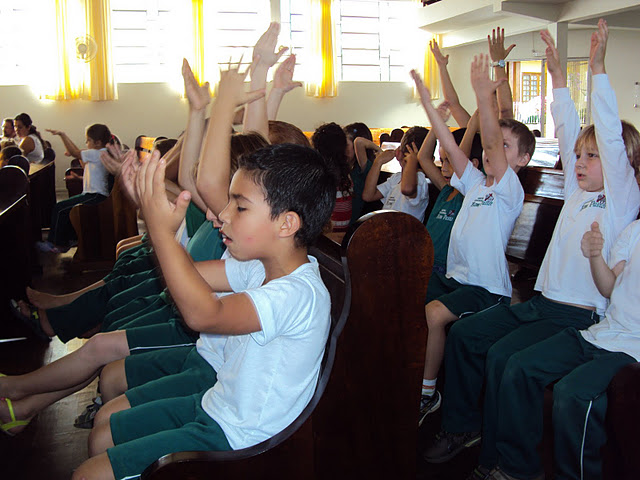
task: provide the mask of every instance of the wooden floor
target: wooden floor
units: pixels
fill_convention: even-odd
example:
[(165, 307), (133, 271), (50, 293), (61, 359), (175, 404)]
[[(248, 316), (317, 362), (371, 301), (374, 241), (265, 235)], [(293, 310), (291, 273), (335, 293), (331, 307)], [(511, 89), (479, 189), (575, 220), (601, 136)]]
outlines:
[[(69, 479), (74, 469), (87, 458), (87, 439), (89, 431), (75, 428), (72, 423), (96, 394), (95, 382), (83, 390), (51, 406), (38, 415), (22, 433), (15, 437), (0, 434), (0, 479), (49, 480)], [(0, 372), (7, 374), (26, 373), (65, 355), (82, 345), (82, 340), (74, 340), (65, 345), (55, 338), (49, 345), (33, 338), (19, 342), (0, 344)], [(428, 417), (419, 432), (419, 444), (417, 474), (418, 480), (464, 480), (476, 464), (480, 447), (475, 447), (463, 452), (450, 462), (438, 465), (429, 464), (422, 459), (422, 453), (440, 429), (440, 410)], [(73, 249), (64, 255), (40, 254), (40, 261), (44, 265), (42, 274), (35, 274), (33, 280), (34, 287), (52, 293), (64, 293), (84, 287), (102, 278), (106, 272), (70, 273), (65, 267), (72, 257)], [(6, 306), (1, 306), (0, 311), (0, 338), (29, 335), (8, 313)], [(514, 290), (514, 300), (521, 296), (528, 299), (531, 279), (526, 276), (516, 283), (527, 287)]]

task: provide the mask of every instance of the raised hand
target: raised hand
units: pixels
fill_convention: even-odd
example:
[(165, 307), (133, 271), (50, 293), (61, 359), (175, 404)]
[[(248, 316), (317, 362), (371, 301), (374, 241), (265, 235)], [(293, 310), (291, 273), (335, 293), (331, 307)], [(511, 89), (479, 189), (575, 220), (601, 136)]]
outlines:
[(45, 129), (45, 130), (53, 135), (60, 136), (64, 134), (64, 132), (60, 130), (50, 129)]
[(383, 150), (385, 151), (380, 151), (376, 156), (374, 161), (380, 164), (381, 165), (385, 164), (389, 162), (395, 158), (395, 150)]
[(505, 59), (516, 45), (515, 43), (511, 45), (505, 49), (504, 42), (504, 28), (498, 27), (492, 30), (492, 35), (487, 36), (489, 48), (489, 53), (491, 58), (494, 62)]
[(105, 168), (108, 172), (115, 176), (119, 176), (121, 172), (122, 165), (125, 157), (120, 147), (116, 144), (108, 144), (107, 147), (108, 152), (104, 151), (100, 152), (100, 158), (101, 162)]
[(438, 105), (436, 109), (443, 121), (446, 123), (449, 119), (451, 115), (450, 104), (449, 102), (445, 100)]
[(184, 217), (192, 195), (187, 191), (182, 191), (177, 198), (175, 204), (169, 201), (166, 194), (165, 177), (166, 162), (160, 159), (159, 151), (154, 151), (150, 159), (145, 162), (139, 169), (136, 180), (136, 189), (143, 215), (153, 239), (154, 234), (164, 234), (175, 235)]
[(604, 238), (600, 230), (599, 225), (596, 221), (591, 224), (591, 229), (584, 234), (581, 241), (581, 248), (583, 255), (587, 258), (597, 257), (601, 255), (604, 243)]
[(444, 66), (448, 65), (449, 55), (444, 56), (441, 52), (437, 41), (432, 39), (429, 43), (429, 46), (435, 60), (440, 66)]
[(428, 88), (424, 83), (419, 75), (416, 70), (411, 70), (410, 75), (414, 81), (415, 85), (422, 102), (424, 106), (426, 102), (431, 104), (431, 94)]
[(292, 80), (295, 67), (296, 57), (293, 53), (279, 65), (275, 72), (273, 82), (273, 88), (281, 90), (285, 93), (297, 87), (301, 87), (303, 82), (295, 82)]
[(236, 107), (256, 100), (266, 95), (264, 89), (260, 89), (255, 91), (246, 92), (244, 88), (244, 81), (247, 75), (248, 70), (241, 74), (237, 67), (224, 71), (220, 71), (220, 81), (218, 89), (218, 97), (220, 100), (231, 101)]
[(136, 186), (136, 181), (137, 173), (140, 167), (135, 150), (129, 150), (124, 156), (121, 167), (120, 182), (129, 198), (134, 202), (137, 207), (140, 207), (140, 203)]
[(491, 81), (489, 74), (489, 56), (482, 54), (475, 56), (471, 66), (471, 82), (477, 97), (480, 98), (484, 98), (492, 96), (499, 86), (507, 80), (506, 78), (501, 78), (495, 81)]
[(601, 74), (606, 73), (605, 68), (605, 59), (608, 36), (608, 28), (607, 23), (604, 19), (600, 19), (598, 23), (598, 30), (592, 33), (591, 40), (589, 64), (593, 74)]
[(210, 95), (209, 82), (205, 82), (203, 85), (199, 85), (193, 74), (193, 73), (187, 60), (183, 58), (182, 75), (184, 80), (186, 96), (187, 96), (191, 109), (196, 111), (203, 110), (209, 103), (211, 98)]
[(410, 143), (412, 144), (406, 146), (407, 151), (404, 155), (404, 159), (407, 163), (411, 160), (416, 162), (417, 164), (418, 160), (418, 154), (419, 150), (417, 146), (416, 147), (415, 142)]
[(262, 66), (268, 68), (276, 64), (279, 59), (288, 49), (287, 47), (280, 47), (278, 51), (275, 51), (277, 41), (280, 30), (280, 24), (277, 22), (272, 22), (266, 31), (259, 39), (253, 49), (253, 63), (257, 66)]
[(540, 33), (541, 38), (547, 46), (545, 51), (547, 60), (547, 68), (552, 78), (553, 88), (562, 88), (566, 87), (566, 77), (561, 66), (560, 61), (559, 54), (555, 46), (555, 43), (549, 31), (543, 29)]

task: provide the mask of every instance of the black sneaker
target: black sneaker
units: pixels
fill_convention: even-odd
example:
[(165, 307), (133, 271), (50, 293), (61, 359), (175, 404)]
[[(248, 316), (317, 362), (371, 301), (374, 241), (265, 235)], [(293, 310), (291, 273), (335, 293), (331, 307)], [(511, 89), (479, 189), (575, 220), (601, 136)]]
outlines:
[(481, 438), (480, 432), (451, 433), (442, 431), (436, 435), (435, 442), (425, 451), (424, 456), (425, 460), (430, 463), (443, 463), (453, 458), (465, 448), (471, 447), (477, 444)]
[(441, 396), (437, 390), (430, 396), (422, 395), (420, 405), (419, 426), (421, 426), (427, 416), (432, 413), (436, 411), (440, 407), (441, 403)]

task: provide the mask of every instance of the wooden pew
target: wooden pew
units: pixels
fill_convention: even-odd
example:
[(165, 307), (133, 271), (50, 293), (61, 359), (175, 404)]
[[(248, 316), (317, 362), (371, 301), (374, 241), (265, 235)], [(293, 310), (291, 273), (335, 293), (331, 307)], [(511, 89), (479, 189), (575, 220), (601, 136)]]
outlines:
[(41, 241), (41, 228), (50, 226), (53, 207), (56, 203), (55, 178), (55, 160), (45, 164), (32, 164), (30, 170), (29, 176), (30, 188), (30, 201), (32, 216), (33, 237), (35, 241)]
[(433, 246), (424, 226), (414, 218), (404, 213), (387, 211), (372, 213), (362, 218), (346, 233), (341, 246), (322, 236), (310, 253), (318, 258), (323, 279), (332, 296), (332, 326), (317, 389), (309, 405), (291, 425), (271, 439), (249, 448), (228, 452), (184, 452), (167, 455), (146, 469), (142, 477), (147, 480), (224, 478), (281, 479), (314, 479), (365, 478), (370, 479), (415, 478), (420, 390), (426, 342), (426, 323), (424, 319), (424, 298), (433, 260)]
[[(33, 249), (31, 215), (29, 205), (29, 181), (23, 170), (16, 166), (7, 166), (0, 169), (0, 262), (2, 266), (0, 276), (0, 311), (3, 317), (8, 315), (8, 302), (10, 298), (18, 298), (23, 296), (25, 288), (31, 280), (31, 267), (33, 260)], [(5, 324), (1, 329), (5, 330)]]
[(73, 259), (72, 268), (79, 270), (100, 269), (110, 268), (115, 261), (115, 252), (117, 243), (121, 240), (138, 234), (137, 213), (136, 208), (126, 196), (117, 180), (110, 194), (103, 202), (93, 205), (77, 205), (70, 211), (70, 219), (78, 237), (77, 249)]

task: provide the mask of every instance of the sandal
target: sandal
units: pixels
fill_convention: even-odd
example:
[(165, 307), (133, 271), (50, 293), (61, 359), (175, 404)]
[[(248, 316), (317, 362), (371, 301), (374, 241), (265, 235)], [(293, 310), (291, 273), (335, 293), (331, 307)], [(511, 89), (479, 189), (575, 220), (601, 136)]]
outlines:
[[(31, 420), (18, 420), (16, 419), (11, 400), (7, 398), (0, 398), (0, 401), (5, 401), (7, 405), (10, 415), (11, 421), (0, 425), (0, 430), (4, 433), (12, 437), (17, 435), (9, 431), (14, 428), (20, 426), (25, 426), (29, 424)], [(4, 374), (0, 374), (0, 376), (5, 376)]]
[(76, 418), (74, 422), (74, 427), (78, 428), (87, 429), (93, 429), (94, 419), (98, 411), (102, 406), (102, 400), (100, 396), (96, 396), (93, 400), (91, 404), (87, 405), (83, 413)]
[(30, 312), (29, 316), (22, 313), (17, 301), (14, 299), (10, 299), (10, 308), (13, 315), (24, 323), (36, 336), (42, 340), (49, 342), (52, 339), (45, 333), (40, 324), (38, 308), (26, 302), (26, 303), (29, 308)]

